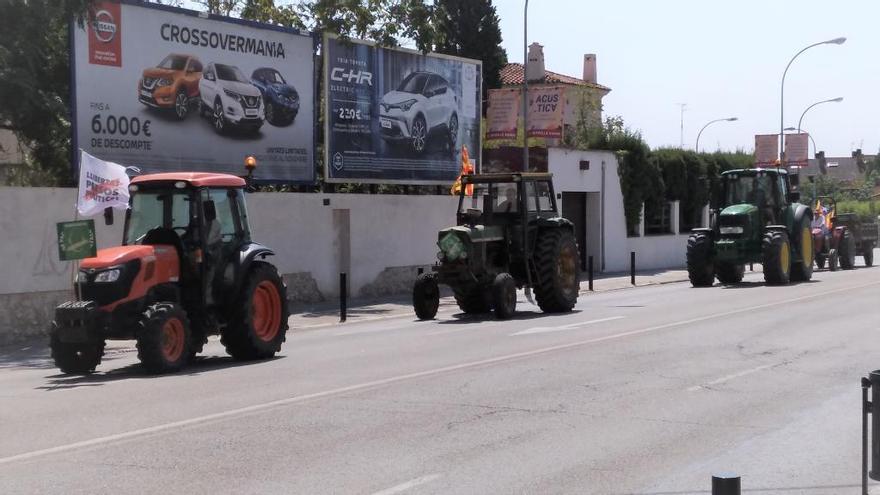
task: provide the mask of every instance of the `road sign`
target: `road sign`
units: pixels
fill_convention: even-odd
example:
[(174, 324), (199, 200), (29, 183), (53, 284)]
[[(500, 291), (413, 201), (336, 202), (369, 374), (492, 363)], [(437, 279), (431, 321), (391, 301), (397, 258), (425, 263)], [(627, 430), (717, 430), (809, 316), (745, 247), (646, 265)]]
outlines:
[(59, 253), (60, 260), (64, 261), (77, 260), (96, 256), (97, 249), (94, 220), (87, 220), (68, 222), (60, 222), (56, 224), (57, 230)]

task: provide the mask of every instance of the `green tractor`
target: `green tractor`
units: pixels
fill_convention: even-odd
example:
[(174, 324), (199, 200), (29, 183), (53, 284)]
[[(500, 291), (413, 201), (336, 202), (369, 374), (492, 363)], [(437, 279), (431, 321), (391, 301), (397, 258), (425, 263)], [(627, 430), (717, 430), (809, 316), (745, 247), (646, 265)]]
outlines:
[(799, 203), (799, 193), (792, 191), (788, 172), (783, 169), (743, 169), (724, 172), (721, 176), (720, 194), (716, 195), (713, 202), (711, 227), (694, 229), (688, 241), (687, 250), (687, 267), (690, 281), (694, 287), (711, 287), (716, 277), (723, 284), (740, 283), (744, 275), (744, 266), (748, 263), (762, 263), (765, 281), (772, 285), (782, 285), (794, 281), (808, 281), (812, 276), (814, 255), (811, 225), (813, 214), (809, 207)]
[(547, 313), (570, 311), (576, 303), (579, 289), (578, 253), (573, 224), (559, 215), (552, 183), (552, 175), (545, 173), (493, 174), (463, 175), (456, 226), (441, 230), (438, 235), (439, 261), (432, 271), (421, 274), (416, 280), (413, 291), (413, 303), (417, 317), (422, 320), (435, 318), (439, 303), (439, 283), (450, 286), (463, 313), (483, 313), (493, 309), (497, 319), (511, 318), (515, 311), (517, 288), (534, 289), (538, 306)]

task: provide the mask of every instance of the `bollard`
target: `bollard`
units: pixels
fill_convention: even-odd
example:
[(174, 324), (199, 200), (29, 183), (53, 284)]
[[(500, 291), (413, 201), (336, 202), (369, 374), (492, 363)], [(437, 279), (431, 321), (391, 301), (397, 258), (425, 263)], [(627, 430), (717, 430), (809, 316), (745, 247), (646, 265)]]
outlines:
[(718, 473), (712, 475), (712, 486), (711, 495), (741, 495), (740, 477), (734, 473)]
[(749, 271), (754, 271), (753, 263), (750, 262), (749, 265)]
[(635, 273), (635, 257), (636, 255), (634, 251), (631, 251), (630, 262), (631, 286), (632, 285), (636, 286)]
[(868, 380), (871, 390), (871, 401), (865, 403), (865, 407), (868, 408), (868, 413), (872, 415), (871, 422), (871, 442), (870, 453), (871, 455), (869, 477), (876, 481), (880, 481), (880, 409), (880, 375), (880, 369), (870, 372)]
[(340, 322), (345, 322), (347, 318), (347, 274), (343, 272), (340, 275), (340, 284), (339, 282), (340, 290)]
[(593, 263), (593, 256), (589, 256), (588, 259), (588, 283), (589, 291), (594, 291), (593, 284), (594, 273), (593, 270), (594, 270)]
[(871, 412), (872, 405), (868, 398), (868, 391), (871, 387), (871, 381), (866, 377), (861, 378), (862, 398), (862, 452), (861, 467), (862, 495), (868, 495), (868, 473), (867, 469), (868, 455), (868, 416)]

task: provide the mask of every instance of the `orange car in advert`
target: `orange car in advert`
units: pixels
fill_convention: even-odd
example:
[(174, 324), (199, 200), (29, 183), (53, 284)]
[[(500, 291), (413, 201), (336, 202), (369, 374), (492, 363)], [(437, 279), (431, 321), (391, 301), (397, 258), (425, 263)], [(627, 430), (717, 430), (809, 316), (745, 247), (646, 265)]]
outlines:
[(177, 119), (182, 120), (186, 118), (191, 107), (199, 103), (199, 81), (202, 76), (203, 67), (200, 61), (194, 56), (181, 54), (169, 54), (156, 67), (144, 69), (138, 85), (138, 97), (140, 102), (150, 107), (173, 110)]

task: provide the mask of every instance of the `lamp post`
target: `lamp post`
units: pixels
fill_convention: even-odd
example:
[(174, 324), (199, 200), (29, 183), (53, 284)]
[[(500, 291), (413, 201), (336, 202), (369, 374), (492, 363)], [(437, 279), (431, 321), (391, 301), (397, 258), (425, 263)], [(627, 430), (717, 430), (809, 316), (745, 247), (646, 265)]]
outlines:
[(699, 145), (700, 137), (703, 131), (710, 125), (714, 123), (725, 121), (731, 122), (733, 121), (737, 121), (739, 117), (732, 117), (728, 118), (724, 118), (713, 120), (704, 125), (699, 132), (696, 141), (695, 150), (698, 154), (700, 152)]
[(800, 134), (802, 121), (806, 113), (811, 109), (816, 106), (824, 103), (837, 102), (842, 102), (844, 98), (842, 97), (838, 97), (832, 99), (824, 100), (814, 103), (806, 108), (803, 112), (799, 120), (797, 129)]
[(523, 172), (529, 172), (528, 125), (528, 76), (527, 72), (528, 56), (527, 26), (528, 4), (528, 0), (525, 0), (524, 9), (524, 28), (523, 51), (524, 56), (523, 67), (523, 156)]
[(846, 40), (845, 36), (812, 44), (802, 49), (794, 55), (787, 65), (782, 77), (781, 87), (780, 108), (780, 144), (779, 151), (780, 163), (784, 163), (784, 144), (783, 140), (784, 128), (784, 87), (786, 74), (791, 65), (798, 56), (805, 51), (816, 46), (827, 44), (831, 44), (842, 45)]

